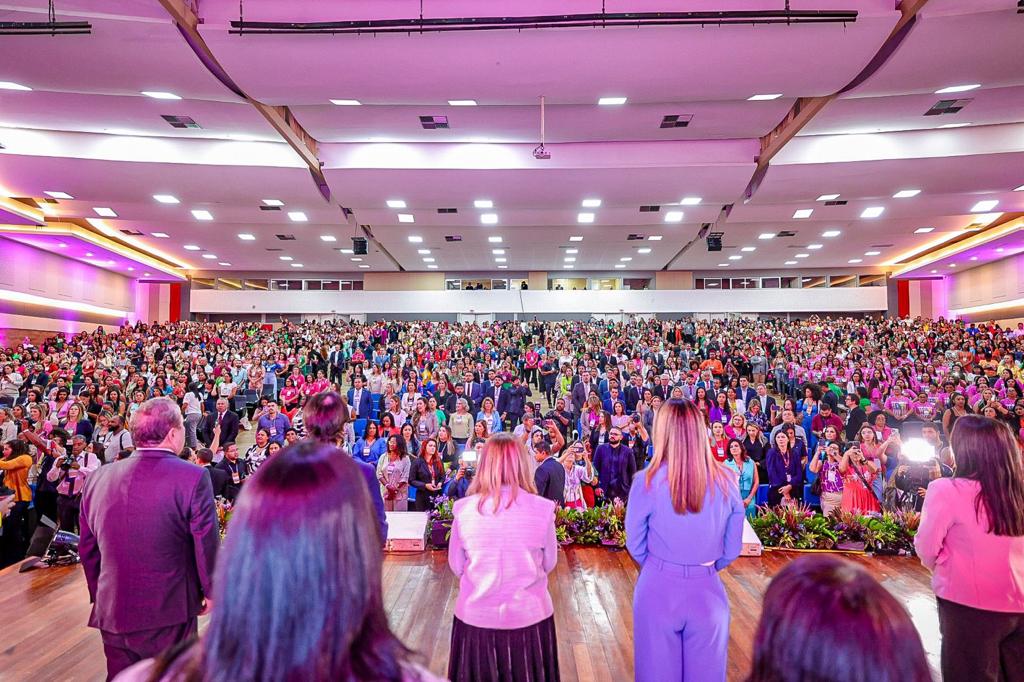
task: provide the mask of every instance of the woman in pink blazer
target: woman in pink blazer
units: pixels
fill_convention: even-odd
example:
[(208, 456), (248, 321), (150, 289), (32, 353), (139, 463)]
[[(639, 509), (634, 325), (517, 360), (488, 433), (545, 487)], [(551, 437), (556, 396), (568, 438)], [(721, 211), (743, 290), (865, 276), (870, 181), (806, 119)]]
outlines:
[(448, 675), (452, 682), (555, 682), (559, 679), (557, 645), (552, 600), (547, 587), (548, 575), (557, 564), (557, 546), (554, 523), (555, 503), (537, 495), (525, 446), (510, 433), (496, 433), (483, 446), (477, 472), (466, 497), (455, 503), (448, 558), (451, 569), (461, 580), (455, 608)]
[(951, 447), (956, 465), (955, 477), (932, 480), (927, 490), (915, 546), (922, 563), (932, 571), (942, 637), (941, 664), (945, 682), (1021, 679), (1024, 669), (1024, 469), (1021, 452), (1012, 433), (1002, 422), (976, 415), (964, 415), (957, 420), (951, 435)]

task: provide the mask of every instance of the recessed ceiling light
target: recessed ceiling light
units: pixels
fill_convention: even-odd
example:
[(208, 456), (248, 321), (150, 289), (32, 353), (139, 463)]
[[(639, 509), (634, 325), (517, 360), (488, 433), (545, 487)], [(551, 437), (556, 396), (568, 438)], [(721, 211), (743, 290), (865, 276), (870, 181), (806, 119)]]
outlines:
[(621, 105), (627, 103), (627, 97), (623, 96), (610, 96), (608, 97), (600, 97), (597, 104), (605, 106), (610, 105)]
[(300, 263), (290, 263), (291, 267), (297, 268), (301, 268), (304, 267), (304, 264)]
[(501, 257), (496, 257), (495, 260), (496, 263), (503, 263), (507, 262), (507, 258)]
[(670, 211), (665, 214), (664, 218), (664, 222), (670, 223), (674, 223), (681, 222), (684, 217), (684, 213), (681, 211)]
[(880, 216), (884, 212), (885, 208), (876, 206), (874, 207), (868, 207), (863, 210), (860, 217), (865, 218), (875, 218)]
[(152, 273), (146, 272), (144, 273), (144, 277), (150, 277)]
[(936, 269), (930, 270), (931, 274), (937, 274), (938, 272), (938, 270)]
[(432, 250), (428, 249), (419, 249), (418, 248), (417, 253), (421, 255), (430, 255)]
[(999, 212), (989, 213), (976, 214), (973, 218), (972, 224), (977, 225), (987, 225), (1000, 217), (1003, 214)]
[(25, 91), (32, 91), (32, 88), (20, 84), (15, 82), (4, 81), (0, 81), (0, 90)]
[(761, 233), (758, 238), (761, 240), (769, 240), (775, 238), (775, 233)]
[(1018, 192), (1024, 191), (1024, 185), (1021, 185), (1013, 190), (1013, 191)]
[(350, 255), (354, 253), (354, 250), (350, 248), (340, 248), (339, 252), (346, 255)]
[(733, 260), (734, 261), (742, 259), (742, 256), (740, 255), (731, 255), (730, 257), (729, 255), (729, 260)]
[(971, 261), (977, 261), (978, 259), (978, 257), (976, 256), (972, 256), (968, 259)]
[(984, 200), (976, 203), (970, 210), (971, 213), (985, 213), (991, 211), (1000, 202), (997, 200)]
[(215, 260), (219, 257), (215, 255), (210, 253), (206, 253), (201, 256), (205, 259), (211, 260)]
[(648, 242), (649, 241), (660, 241), (664, 238), (663, 237), (662, 235), (651, 235), (647, 237)]
[(245, 241), (252, 241), (256, 239), (254, 235), (249, 233), (238, 233), (238, 238)]
[(798, 253), (800, 254), (795, 254), (795, 258), (807, 258), (811, 255), (807, 253)]
[(648, 254), (652, 252), (652, 248), (639, 248), (638, 250), (637, 248), (637, 253), (642, 254)]
[(901, 190), (897, 192), (893, 195), (893, 198), (911, 198), (917, 196), (922, 191), (919, 189), (910, 189), (908, 190)]
[(631, 257), (620, 257), (620, 261), (623, 262), (628, 262), (633, 260), (633, 258)]
[(481, 214), (480, 219), (482, 224), (497, 224), (498, 220), (498, 215), (494, 213), (484, 213), (486, 214)]
[(468, 99), (463, 99), (461, 100), (448, 100), (448, 104), (451, 106), (477, 106), (476, 100)]
[(361, 257), (351, 257), (350, 260), (352, 262), (363, 262), (364, 259)]
[(410, 243), (422, 243), (423, 239), (421, 236), (415, 235), (409, 235), (407, 238)]
[(174, 93), (162, 91), (142, 91), (141, 94), (151, 98), (162, 100), (181, 100), (182, 98)]
[(771, 94), (756, 94), (748, 98), (748, 101), (767, 101), (777, 99), (782, 97), (782, 93), (775, 93)]
[(581, 206), (585, 208), (596, 208), (601, 206), (602, 200), (598, 198), (582, 199)]
[(279, 259), (283, 261), (292, 261), (293, 259), (293, 257), (289, 256), (279, 256)]
[(718, 267), (726, 267), (730, 266), (730, 263), (720, 263), (719, 262)]
[(583, 236), (570, 236), (569, 239), (570, 242), (580, 242), (584, 240)]
[(93, 209), (96, 214), (103, 217), (108, 217), (112, 218), (117, 216), (116, 212), (112, 209), (107, 207), (94, 207)]
[(946, 94), (964, 92), (976, 89), (981, 87), (981, 84), (974, 83), (976, 84), (966, 84), (950, 86), (935, 91), (935, 94)]
[(868, 251), (863, 255), (868, 256), (876, 256), (880, 255), (881, 252), (876, 250), (871, 250), (873, 251)]
[(386, 204), (389, 208), (398, 209), (404, 209), (407, 205), (405, 201), (397, 199), (387, 200)]
[(413, 214), (399, 213), (397, 215), (399, 223), (414, 223), (415, 221)]
[(489, 236), (488, 238), (488, 242), (491, 243), (502, 243), (503, 239), (501, 236)]
[(498, 265), (497, 267), (500, 269), (507, 269), (508, 266), (506, 265)]
[(134, 271), (135, 268), (131, 266), (130, 266), (126, 269), (129, 271)]
[(230, 267), (232, 264), (229, 262), (219, 262), (218, 265), (226, 267)]
[(172, 195), (164, 194), (156, 194), (152, 197), (160, 203), (165, 204), (179, 204), (180, 202), (178, 198)]
[(505, 255), (505, 249), (492, 249), (492, 254), (495, 255)]
[(329, 101), (333, 104), (339, 106), (359, 106), (362, 104), (359, 100), (353, 99), (330, 99)]
[(566, 249), (564, 253), (572, 255), (578, 254), (579, 249), (572, 248), (570, 249)]
[(958, 265), (955, 263), (950, 263), (947, 267), (954, 268)]
[(957, 123), (949, 123), (939, 126), (939, 128), (959, 128), (971, 126), (973, 124), (970, 122), (961, 122)]
[(796, 265), (798, 261), (792, 260), (788, 261), (787, 261), (783, 264), (788, 265)]
[(91, 252), (87, 252), (86, 251), (85, 256), (90, 258), (94, 256), (95, 255)]
[(69, 194), (65, 192), (59, 191), (44, 191), (44, 193), (52, 198), (62, 200), (72, 200), (74, 197)]
[(588, 212), (582, 212), (578, 214), (577, 219), (578, 223), (594, 223), (595, 214)]
[(438, 266), (434, 264), (431, 264), (426, 266), (429, 269), (438, 269)]
[(370, 265), (366, 264), (362, 264), (358, 266), (361, 269), (369, 269), (370, 267)]
[(839, 230), (829, 230), (822, 233), (822, 236), (826, 238), (833, 238), (839, 236), (842, 232)]
[(479, 199), (474, 201), (474, 207), (481, 209), (488, 209), (493, 208), (493, 201), (488, 199)]
[(756, 247), (750, 246), (745, 246), (747, 247), (742, 247), (740, 250), (743, 252), (751, 252), (756, 251)]
[(308, 219), (307, 215), (301, 211), (294, 211), (288, 213), (288, 218), (294, 222), (306, 222)]
[(680, 205), (688, 206), (697, 205), (701, 204), (702, 198), (700, 197), (685, 197), (680, 201)]
[(421, 260), (426, 263), (432, 263), (436, 262), (436, 259), (432, 257), (425, 257)]
[(936, 228), (932, 227), (919, 227), (921, 228), (917, 228), (914, 232), (916, 234), (923, 234), (932, 232)]
[(806, 248), (810, 250), (817, 250), (823, 248), (823, 244), (808, 244)]
[(862, 262), (862, 259), (858, 258), (856, 258), (848, 260), (848, 263), (853, 264), (857, 264)]
[(184, 249), (190, 251), (197, 251), (201, 250), (201, 247), (197, 245), (191, 244), (187, 244), (183, 246)]
[(162, 232), (155, 232), (151, 233), (152, 237), (164, 239), (169, 238), (169, 234)]
[(190, 211), (196, 220), (207, 221), (213, 220), (212, 213), (207, 210), (201, 209), (200, 209)]
[(1001, 253), (1005, 251), (1006, 250), (1002, 247), (1000, 247), (996, 249), (996, 252)]
[(818, 197), (815, 201), (831, 201), (835, 200), (839, 198), (840, 194), (836, 193), (837, 194), (823, 194)]
[(276, 199), (263, 199), (262, 202), (265, 206), (278, 207), (285, 205), (283, 201)]
[(813, 214), (813, 209), (797, 209), (793, 215), (793, 219), (803, 219), (808, 218)]
[(574, 257), (566, 257), (562, 260), (567, 263), (572, 263), (576, 262), (577, 259)]
[(321, 234), (320, 239), (325, 242), (336, 242), (337, 240), (335, 236), (331, 235), (322, 235)]

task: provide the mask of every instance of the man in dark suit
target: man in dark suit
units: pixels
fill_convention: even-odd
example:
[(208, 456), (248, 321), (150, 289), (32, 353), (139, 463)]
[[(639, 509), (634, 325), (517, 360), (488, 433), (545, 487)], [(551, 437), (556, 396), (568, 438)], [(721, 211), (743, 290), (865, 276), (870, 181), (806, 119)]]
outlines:
[(750, 385), (747, 377), (741, 377), (739, 380), (739, 385), (736, 391), (737, 399), (741, 400), (745, 410), (751, 398), (752, 399), (757, 396), (756, 390)]
[(348, 391), (347, 395), (350, 408), (356, 410), (356, 419), (369, 419), (372, 413), (372, 401), (370, 391), (364, 387), (362, 377), (357, 375), (353, 381), (353, 388)]
[(214, 453), (208, 448), (201, 448), (197, 450), (196, 455), (199, 464), (209, 472), (211, 479), (214, 497), (224, 497), (226, 492), (229, 477), (227, 473), (213, 464), (213, 459)]
[(239, 450), (237, 444), (233, 442), (224, 443), (224, 458), (214, 467), (222, 472), (227, 479), (223, 495), (228, 501), (234, 502), (244, 483), (252, 473), (248, 461), (239, 459)]
[(528, 384), (523, 384), (519, 376), (514, 376), (512, 380), (512, 387), (508, 389), (502, 389), (501, 392), (504, 395), (505, 407), (501, 408), (496, 400), (496, 407), (502, 414), (506, 424), (506, 427), (511, 429), (519, 423), (525, 411), (526, 398), (532, 396), (532, 392)]
[(180, 408), (169, 398), (154, 398), (142, 404), (132, 418), (132, 438), (138, 450), (128, 458), (102, 467), (88, 477), (81, 503), (79, 551), (93, 606), (88, 625), (101, 630), (109, 680), (134, 663), (154, 656), (172, 646), (197, 636), (197, 617), (209, 611), (215, 561), (220, 538), (209, 472), (177, 457), (186, 439)]
[(867, 422), (867, 415), (864, 409), (859, 405), (860, 401), (858, 396), (854, 394), (847, 394), (845, 398), (845, 402), (848, 412), (846, 420), (844, 434), (847, 442), (851, 442), (855, 441), (863, 424)]
[(768, 395), (766, 384), (758, 384), (756, 391), (757, 393), (756, 398), (761, 404), (762, 413), (770, 418), (773, 417), (773, 412), (777, 411), (777, 404), (774, 398)]
[(449, 394), (442, 408), (449, 416), (455, 412), (459, 399), (466, 399), (467, 403), (467, 411), (471, 414), (476, 415), (476, 406), (473, 400), (468, 397), (465, 392), (465, 383), (459, 383), (454, 386), (455, 392)]
[(336, 347), (331, 350), (328, 356), (329, 379), (334, 383), (341, 384), (343, 379), (345, 361), (344, 352), (340, 349)]
[(551, 456), (550, 447), (546, 441), (542, 441), (535, 447), (536, 453), (535, 457), (540, 464), (534, 474), (536, 487), (539, 495), (555, 502), (560, 506), (564, 504), (565, 474), (565, 467), (555, 457)]
[(598, 388), (597, 383), (592, 381), (589, 370), (583, 369), (580, 374), (579, 381), (572, 386), (571, 393), (571, 399), (574, 415), (578, 418), (582, 411), (583, 407), (587, 400), (591, 391), (597, 392)]
[(220, 427), (220, 435), (219, 442), (221, 446), (237, 440), (240, 426), (238, 416), (228, 409), (228, 399), (220, 398), (216, 401), (215, 410), (207, 415), (202, 432), (202, 440), (208, 447), (213, 441), (214, 429), (218, 424)]
[(480, 401), (482, 401), (484, 397), (490, 397), (496, 401), (497, 400), (496, 396), (495, 389), (500, 387), (502, 383), (501, 379), (497, 377), (494, 370), (489, 370), (487, 373), (486, 378), (482, 383), (481, 388)]
[(643, 395), (642, 378), (638, 373), (634, 373), (631, 379), (631, 384), (625, 389), (624, 400), (627, 412), (632, 412), (636, 410), (637, 405), (641, 402)]

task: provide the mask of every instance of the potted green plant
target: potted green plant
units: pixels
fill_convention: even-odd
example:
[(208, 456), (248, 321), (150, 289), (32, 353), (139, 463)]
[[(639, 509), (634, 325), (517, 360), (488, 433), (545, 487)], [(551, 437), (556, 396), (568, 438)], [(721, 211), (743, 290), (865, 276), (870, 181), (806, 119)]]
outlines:
[(433, 547), (441, 549), (448, 547), (453, 520), (453, 508), (454, 500), (446, 496), (442, 495), (435, 500), (435, 508), (429, 512), (430, 524), (430, 541)]

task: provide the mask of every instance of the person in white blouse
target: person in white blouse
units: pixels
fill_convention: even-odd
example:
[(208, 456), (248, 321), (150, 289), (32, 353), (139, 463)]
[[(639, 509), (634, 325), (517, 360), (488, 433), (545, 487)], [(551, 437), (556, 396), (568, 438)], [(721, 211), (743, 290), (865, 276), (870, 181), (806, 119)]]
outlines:
[(500, 680), (510, 682), (556, 682), (559, 678), (553, 603), (547, 587), (548, 575), (557, 565), (558, 549), (554, 528), (555, 503), (537, 495), (524, 445), (509, 433), (491, 435), (481, 452), (476, 474), (467, 496), (454, 504), (448, 561), (461, 583), (455, 607), (448, 675), (452, 682), (484, 682)]

